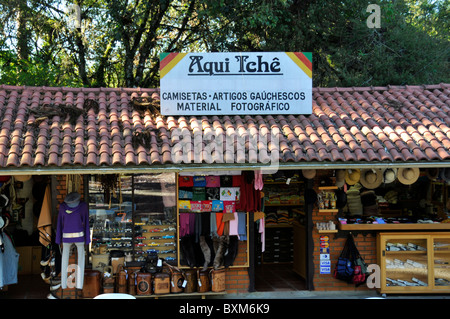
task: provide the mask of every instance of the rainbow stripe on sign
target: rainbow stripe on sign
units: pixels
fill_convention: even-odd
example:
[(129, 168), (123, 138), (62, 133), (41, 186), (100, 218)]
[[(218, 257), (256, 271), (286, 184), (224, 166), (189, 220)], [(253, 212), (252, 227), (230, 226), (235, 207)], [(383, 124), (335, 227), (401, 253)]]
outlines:
[[(312, 52), (286, 52), (286, 55), (310, 78), (312, 78)], [(171, 71), (188, 53), (160, 53), (160, 78), (161, 79)]]
[(299, 52), (286, 52), (286, 53), (293, 61), (295, 63), (302, 69), (309, 78), (312, 78), (312, 53), (310, 52), (303, 52), (305, 53)]
[(188, 54), (186, 53), (163, 53), (161, 54), (160, 55), (160, 79), (161, 79), (179, 62)]

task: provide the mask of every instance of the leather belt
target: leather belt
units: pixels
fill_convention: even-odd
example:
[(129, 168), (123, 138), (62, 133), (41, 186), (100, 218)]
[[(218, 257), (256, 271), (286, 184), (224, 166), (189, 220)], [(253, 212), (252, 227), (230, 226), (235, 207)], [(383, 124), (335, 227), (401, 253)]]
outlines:
[(66, 238), (75, 238), (82, 237), (84, 236), (84, 232), (79, 232), (75, 233), (63, 233), (63, 237)]

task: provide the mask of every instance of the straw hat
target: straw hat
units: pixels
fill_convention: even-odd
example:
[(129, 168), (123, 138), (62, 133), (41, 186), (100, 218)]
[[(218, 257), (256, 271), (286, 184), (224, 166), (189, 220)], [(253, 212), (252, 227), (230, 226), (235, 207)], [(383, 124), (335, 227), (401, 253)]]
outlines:
[(379, 187), (383, 181), (383, 174), (381, 169), (363, 169), (361, 172), (360, 182), (365, 188), (369, 189), (373, 189)]
[(312, 179), (314, 178), (316, 174), (316, 170), (314, 169), (306, 169), (302, 170), (302, 172), (303, 176), (307, 179)]
[(439, 168), (428, 168), (426, 171), (427, 176), (430, 180), (435, 181), (439, 176), (439, 172), (440, 174)]
[(341, 187), (345, 184), (345, 170), (340, 169), (342, 170), (336, 170), (336, 186)]
[(360, 178), (360, 170), (358, 169), (347, 169), (349, 170), (345, 170), (345, 180), (348, 185), (353, 185), (359, 182)]
[(14, 177), (16, 181), (25, 182), (31, 179), (32, 176), (30, 175), (16, 175), (18, 176), (14, 176)]
[(346, 194), (347, 196), (347, 204), (348, 210), (350, 215), (362, 215), (363, 211), (363, 206), (361, 200), (360, 192), (360, 188), (361, 188), (359, 183), (357, 183), (349, 189)]
[(398, 173), (398, 179), (402, 184), (406, 185), (410, 185), (417, 181), (419, 177), (420, 173), (420, 169), (418, 168), (399, 168)]
[(384, 178), (384, 183), (387, 184), (391, 183), (395, 181), (397, 177), (397, 169), (395, 168), (388, 168), (386, 169), (385, 169), (383, 174)]

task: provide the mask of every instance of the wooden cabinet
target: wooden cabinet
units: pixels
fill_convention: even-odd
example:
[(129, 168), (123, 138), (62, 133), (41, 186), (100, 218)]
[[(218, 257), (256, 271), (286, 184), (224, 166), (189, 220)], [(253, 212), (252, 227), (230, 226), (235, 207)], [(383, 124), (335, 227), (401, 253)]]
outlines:
[(19, 259), (18, 274), (21, 275), (40, 274), (42, 271), (40, 267), (40, 264), (42, 252), (42, 246), (19, 246), (15, 248), (19, 255)]
[(406, 233), (379, 233), (377, 236), (377, 245), (378, 263), (380, 266), (381, 282), (380, 293), (450, 293), (450, 232), (408, 232)]

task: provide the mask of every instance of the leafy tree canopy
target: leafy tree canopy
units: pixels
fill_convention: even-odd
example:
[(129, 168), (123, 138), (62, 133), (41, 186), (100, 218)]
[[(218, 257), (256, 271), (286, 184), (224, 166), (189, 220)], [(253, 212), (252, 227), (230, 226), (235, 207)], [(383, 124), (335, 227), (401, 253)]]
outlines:
[[(0, 22), (2, 33), (0, 39), (0, 83), (13, 85), (111, 87), (159, 87), (159, 54), (163, 52), (223, 52), (246, 51), (305, 51), (313, 53), (313, 86), (353, 86), (423, 84), (449, 82), (450, 47), (449, 42), (450, 0), (380, 0), (376, 1), (360, 0), (326, 1), (310, 0), (157, 0), (0, 0)], [(366, 22), (372, 12), (367, 12), (367, 6), (372, 3), (379, 5), (381, 14), (381, 28), (369, 28)]]

